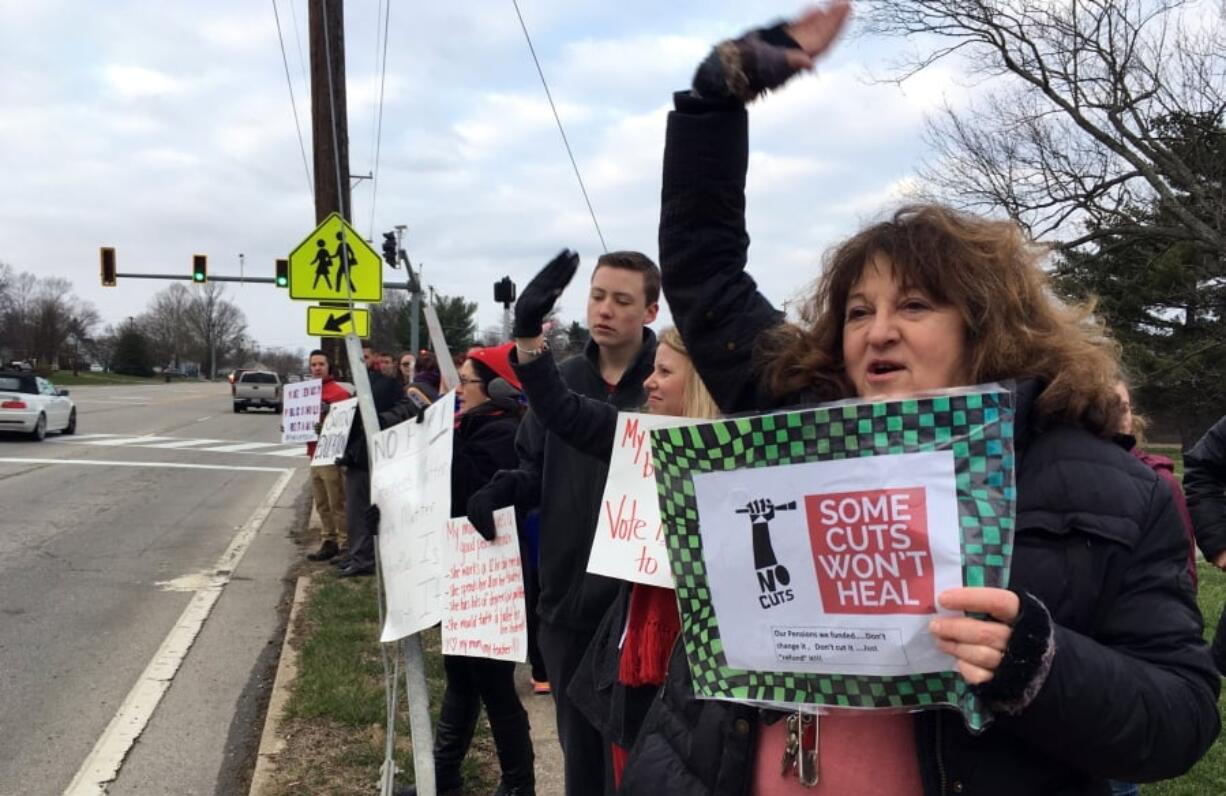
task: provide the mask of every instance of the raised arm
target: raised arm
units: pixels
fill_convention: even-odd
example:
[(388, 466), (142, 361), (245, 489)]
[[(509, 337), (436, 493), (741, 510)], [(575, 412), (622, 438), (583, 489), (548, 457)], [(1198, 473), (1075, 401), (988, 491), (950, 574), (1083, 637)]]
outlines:
[(719, 43), (697, 70), (692, 89), (674, 95), (675, 110), (669, 115), (664, 158), (659, 242), (663, 287), (671, 312), (695, 364), (720, 408), (727, 413), (771, 408), (772, 402), (753, 363), (753, 350), (761, 333), (783, 322), (783, 316), (758, 290), (755, 280), (745, 271), (749, 241), (745, 225), (745, 184), (748, 156), (748, 128), (745, 104), (765, 92), (779, 87), (828, 48), (847, 19), (849, 5), (839, 1), (823, 9), (812, 9), (794, 23), (753, 31), (738, 39)]

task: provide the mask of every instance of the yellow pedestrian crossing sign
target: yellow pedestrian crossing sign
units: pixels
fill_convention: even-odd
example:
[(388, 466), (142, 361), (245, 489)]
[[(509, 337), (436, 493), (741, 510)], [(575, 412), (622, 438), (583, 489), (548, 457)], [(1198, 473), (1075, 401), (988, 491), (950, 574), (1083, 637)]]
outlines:
[(369, 311), (365, 309), (323, 306), (309, 306), (307, 310), (307, 334), (311, 336), (331, 336), (342, 337), (351, 332), (355, 333), (361, 338), (369, 337)]
[(343, 217), (333, 212), (289, 254), (289, 292), (291, 300), (351, 300), (371, 303), (381, 302), (383, 290), (381, 257)]

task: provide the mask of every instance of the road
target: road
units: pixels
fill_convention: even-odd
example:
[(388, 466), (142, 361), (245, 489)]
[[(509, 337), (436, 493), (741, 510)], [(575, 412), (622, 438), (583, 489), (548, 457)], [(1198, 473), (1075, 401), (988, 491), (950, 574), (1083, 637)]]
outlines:
[(299, 553), (289, 535), (306, 514), (306, 459), (301, 445), (279, 445), (279, 416), (270, 412), (232, 413), (228, 384), (189, 384), (70, 388), (79, 416), (77, 436), (50, 435), (43, 443), (0, 437), (0, 779), (0, 794), (228, 794), (258, 717), (264, 670), (275, 656), (279, 627), (278, 605), (287, 596), (287, 574)]

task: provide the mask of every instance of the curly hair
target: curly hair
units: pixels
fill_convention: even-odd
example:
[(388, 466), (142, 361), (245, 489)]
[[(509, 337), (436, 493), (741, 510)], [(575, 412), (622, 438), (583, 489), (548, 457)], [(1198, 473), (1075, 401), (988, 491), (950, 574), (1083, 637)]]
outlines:
[[(697, 370), (691, 362), (685, 377), (685, 396), (683, 413), (684, 417), (713, 419), (719, 417), (721, 413), (715, 401), (708, 391)], [(659, 344), (667, 346), (690, 360), (689, 354), (685, 346), (680, 333), (675, 327), (667, 327), (658, 336)]]
[(1029, 240), (1013, 222), (982, 219), (938, 205), (908, 205), (897, 210), (890, 219), (868, 227), (828, 252), (814, 293), (802, 309), (802, 324), (785, 324), (767, 335), (759, 351), (770, 388), (778, 395), (804, 393), (855, 395), (843, 363), (843, 329), (848, 296), (868, 263), (879, 257), (891, 265), (894, 277), (904, 290), (919, 290), (937, 303), (957, 309), (965, 328), (970, 384), (1036, 376), (1044, 385), (1035, 405), (1040, 419), (1075, 423), (1099, 435), (1110, 436), (1118, 425), (1121, 408), (1113, 388), (1120, 374), (1119, 347), (1093, 312), (1094, 304), (1064, 304), (1053, 293), (1041, 262), (1047, 250)]

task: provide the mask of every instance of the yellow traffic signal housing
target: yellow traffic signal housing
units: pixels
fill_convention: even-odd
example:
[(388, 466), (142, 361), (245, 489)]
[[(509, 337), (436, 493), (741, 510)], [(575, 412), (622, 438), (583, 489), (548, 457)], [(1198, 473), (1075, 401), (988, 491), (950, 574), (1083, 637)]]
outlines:
[(117, 283), (115, 249), (112, 247), (100, 247), (100, 255), (101, 285), (107, 287), (114, 287)]

